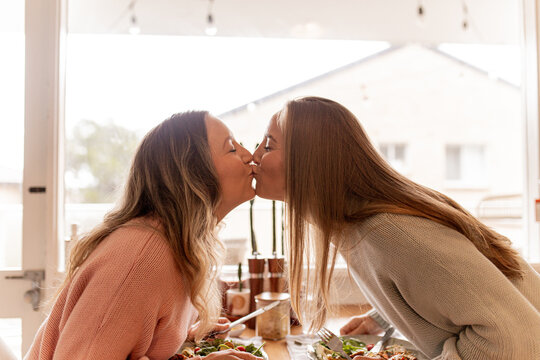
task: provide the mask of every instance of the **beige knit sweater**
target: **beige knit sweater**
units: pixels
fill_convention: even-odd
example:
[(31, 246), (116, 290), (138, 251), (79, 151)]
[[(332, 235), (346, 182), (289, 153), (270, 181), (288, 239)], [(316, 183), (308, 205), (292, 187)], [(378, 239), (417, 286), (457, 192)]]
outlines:
[(431, 359), (494, 360), (540, 359), (540, 276), (523, 260), (525, 275), (521, 280), (509, 280), (460, 233), (430, 220), (412, 216), (388, 214), (380, 214), (363, 221), (347, 240), (341, 252), (347, 261), (354, 278), (372, 305), (422, 352)]

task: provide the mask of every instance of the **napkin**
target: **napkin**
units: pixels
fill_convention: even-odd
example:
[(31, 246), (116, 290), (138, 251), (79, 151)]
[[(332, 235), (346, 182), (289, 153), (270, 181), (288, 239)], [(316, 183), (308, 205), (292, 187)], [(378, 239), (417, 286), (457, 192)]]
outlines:
[(320, 339), (314, 334), (301, 334), (299, 335), (287, 335), (286, 338), (287, 348), (290, 355), (291, 360), (311, 360), (307, 353), (307, 345), (312, 344)]

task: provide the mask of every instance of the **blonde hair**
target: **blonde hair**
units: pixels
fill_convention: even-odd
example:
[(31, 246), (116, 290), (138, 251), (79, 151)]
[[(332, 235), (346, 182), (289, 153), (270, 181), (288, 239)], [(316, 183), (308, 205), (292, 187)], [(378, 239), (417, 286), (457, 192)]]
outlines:
[[(317, 97), (305, 97), (288, 102), (281, 113), (278, 123), (284, 134), (284, 159), (286, 188), (285, 201), (288, 206), (287, 214), (289, 225), (288, 243), (289, 253), (289, 281), (293, 308), (304, 321), (300, 309), (305, 309), (306, 317), (312, 330), (320, 328), (326, 320), (330, 297), (330, 284), (336, 260), (336, 255), (342, 245), (344, 231), (353, 224), (361, 222), (372, 215), (383, 213), (405, 214), (427, 218), (454, 229), (466, 236), (485, 257), (510, 279), (522, 276), (518, 255), (507, 238), (488, 228), (458, 204), (445, 195), (411, 181), (391, 168), (375, 149), (356, 117), (345, 107), (333, 101)], [(305, 295), (301, 296), (302, 284), (307, 286)], [(306, 274), (304, 274), (304, 261), (308, 263)], [(310, 268), (310, 260), (315, 262), (314, 270)], [(311, 295), (310, 302), (304, 301)]]
[(208, 145), (205, 121), (208, 112), (199, 111), (175, 114), (157, 126), (144, 137), (137, 150), (129, 173), (123, 196), (116, 208), (105, 216), (103, 221), (77, 243), (71, 253), (67, 276), (62, 288), (66, 286), (93, 251), (107, 236), (133, 219), (143, 217), (152, 217), (161, 223), (163, 236), (169, 245), (179, 270), (188, 288), (191, 301), (199, 314), (200, 326), (196, 335), (197, 340), (212, 329), (221, 311), (221, 298), (216, 279), (223, 247), (215, 235), (216, 219), (213, 212), (219, 201), (220, 189)]

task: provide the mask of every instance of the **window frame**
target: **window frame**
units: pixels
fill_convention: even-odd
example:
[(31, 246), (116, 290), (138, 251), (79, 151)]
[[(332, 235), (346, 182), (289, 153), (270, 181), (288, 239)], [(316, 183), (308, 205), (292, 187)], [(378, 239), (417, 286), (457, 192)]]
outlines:
[(522, 0), (521, 5), (521, 16), (523, 21), (522, 32), (523, 61), (522, 82), (523, 122), (524, 135), (524, 169), (525, 173), (524, 196), (525, 202), (524, 223), (528, 240), (524, 252), (527, 256), (526, 260), (536, 263), (540, 261), (540, 227), (535, 215), (535, 199), (539, 199), (540, 187), (540, 170), (539, 113), (539, 73), (540, 67), (538, 53), (540, 45), (540, 24), (538, 11), (540, 0)]

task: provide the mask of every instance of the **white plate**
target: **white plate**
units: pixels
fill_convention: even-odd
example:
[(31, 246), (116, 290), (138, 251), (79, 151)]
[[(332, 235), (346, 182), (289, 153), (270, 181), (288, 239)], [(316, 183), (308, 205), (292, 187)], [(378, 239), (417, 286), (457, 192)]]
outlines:
[[(415, 348), (413, 344), (405, 340), (400, 339), (396, 338), (390, 338), (384, 346), (393, 345), (400, 345), (404, 347), (408, 350), (420, 360), (430, 360), (424, 356)], [(379, 336), (373, 335), (355, 335), (353, 336), (342, 336), (345, 338), (350, 338), (358, 340), (363, 342), (367, 344), (374, 344), (383, 337)], [(317, 357), (315, 355), (308, 352), (309, 357), (313, 359), (313, 360), (317, 360)]]

